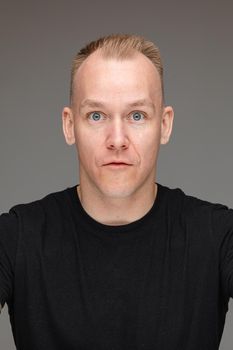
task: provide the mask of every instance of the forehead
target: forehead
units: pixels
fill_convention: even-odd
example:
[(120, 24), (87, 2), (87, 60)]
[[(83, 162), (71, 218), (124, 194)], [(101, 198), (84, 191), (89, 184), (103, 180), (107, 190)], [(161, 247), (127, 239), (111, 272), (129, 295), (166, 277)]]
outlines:
[(111, 99), (119, 97), (125, 97), (133, 99), (137, 97), (144, 98), (148, 96), (152, 98), (156, 96), (161, 98), (161, 83), (159, 74), (153, 63), (145, 56), (138, 52), (131, 57), (126, 59), (108, 58), (103, 57), (103, 56), (99, 50), (90, 55), (81, 65), (74, 76), (74, 96), (75, 100), (80, 100), (91, 97), (96, 98), (105, 97)]

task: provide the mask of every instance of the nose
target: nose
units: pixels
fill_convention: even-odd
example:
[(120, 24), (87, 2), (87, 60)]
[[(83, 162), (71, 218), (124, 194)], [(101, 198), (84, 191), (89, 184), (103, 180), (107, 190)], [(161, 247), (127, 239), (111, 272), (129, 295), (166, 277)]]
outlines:
[(112, 120), (111, 125), (109, 125), (108, 133), (106, 141), (106, 145), (108, 149), (115, 150), (124, 150), (128, 148), (129, 146), (129, 141), (126, 130), (125, 126), (123, 125), (124, 123), (121, 119), (117, 119), (113, 121)]

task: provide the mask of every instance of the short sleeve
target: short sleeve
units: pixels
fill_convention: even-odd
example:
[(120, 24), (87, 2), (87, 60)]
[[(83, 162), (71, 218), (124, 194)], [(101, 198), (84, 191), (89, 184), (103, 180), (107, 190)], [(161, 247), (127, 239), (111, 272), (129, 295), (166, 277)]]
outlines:
[(5, 213), (0, 215), (0, 299), (1, 309), (4, 305), (10, 298), (12, 294), (13, 288), (14, 268), (18, 237), (18, 223), (17, 214), (11, 209), (9, 213)]
[(219, 243), (219, 262), (220, 268), (221, 282), (224, 294), (229, 298), (233, 296), (233, 209), (230, 209), (226, 206), (220, 204), (215, 206), (214, 205), (214, 209), (212, 213), (212, 217), (213, 231), (216, 238), (217, 236)]

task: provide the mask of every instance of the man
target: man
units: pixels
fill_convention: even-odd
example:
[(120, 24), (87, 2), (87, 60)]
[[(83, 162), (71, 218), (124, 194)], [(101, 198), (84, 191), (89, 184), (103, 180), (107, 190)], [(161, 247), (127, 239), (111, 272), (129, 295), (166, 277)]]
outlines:
[(223, 330), (229, 299), (233, 294), (233, 210), (221, 204), (215, 204), (186, 195), (181, 189), (171, 189), (156, 182), (156, 166), (160, 144), (168, 143), (171, 134), (173, 121), (173, 108), (164, 105), (163, 86), (163, 70), (158, 47), (141, 37), (130, 35), (111, 35), (90, 43), (78, 53), (73, 62), (71, 81), (70, 106), (64, 108), (62, 116), (64, 133), (67, 144), (76, 144), (78, 155), (80, 184), (49, 195), (32, 203), (18, 205), (0, 217), (0, 302), (8, 304), (13, 333), (17, 349), (160, 349), (171, 350), (178, 349), (195, 350), (218, 349)]

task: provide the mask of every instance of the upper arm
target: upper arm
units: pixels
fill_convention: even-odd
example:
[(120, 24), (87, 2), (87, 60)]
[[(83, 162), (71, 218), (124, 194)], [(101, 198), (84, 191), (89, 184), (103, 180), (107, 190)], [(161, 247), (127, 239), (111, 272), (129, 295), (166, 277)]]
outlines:
[(18, 222), (17, 215), (12, 211), (8, 212), (10, 213), (0, 215), (0, 311), (4, 305), (10, 298), (12, 294), (13, 288), (14, 269), (15, 261), (16, 250), (18, 235)]
[(213, 211), (213, 229), (215, 236), (219, 241), (219, 264), (221, 280), (221, 284), (223, 289), (224, 294), (228, 297), (233, 297), (233, 209), (229, 209), (228, 207), (221, 205), (217, 205)]

